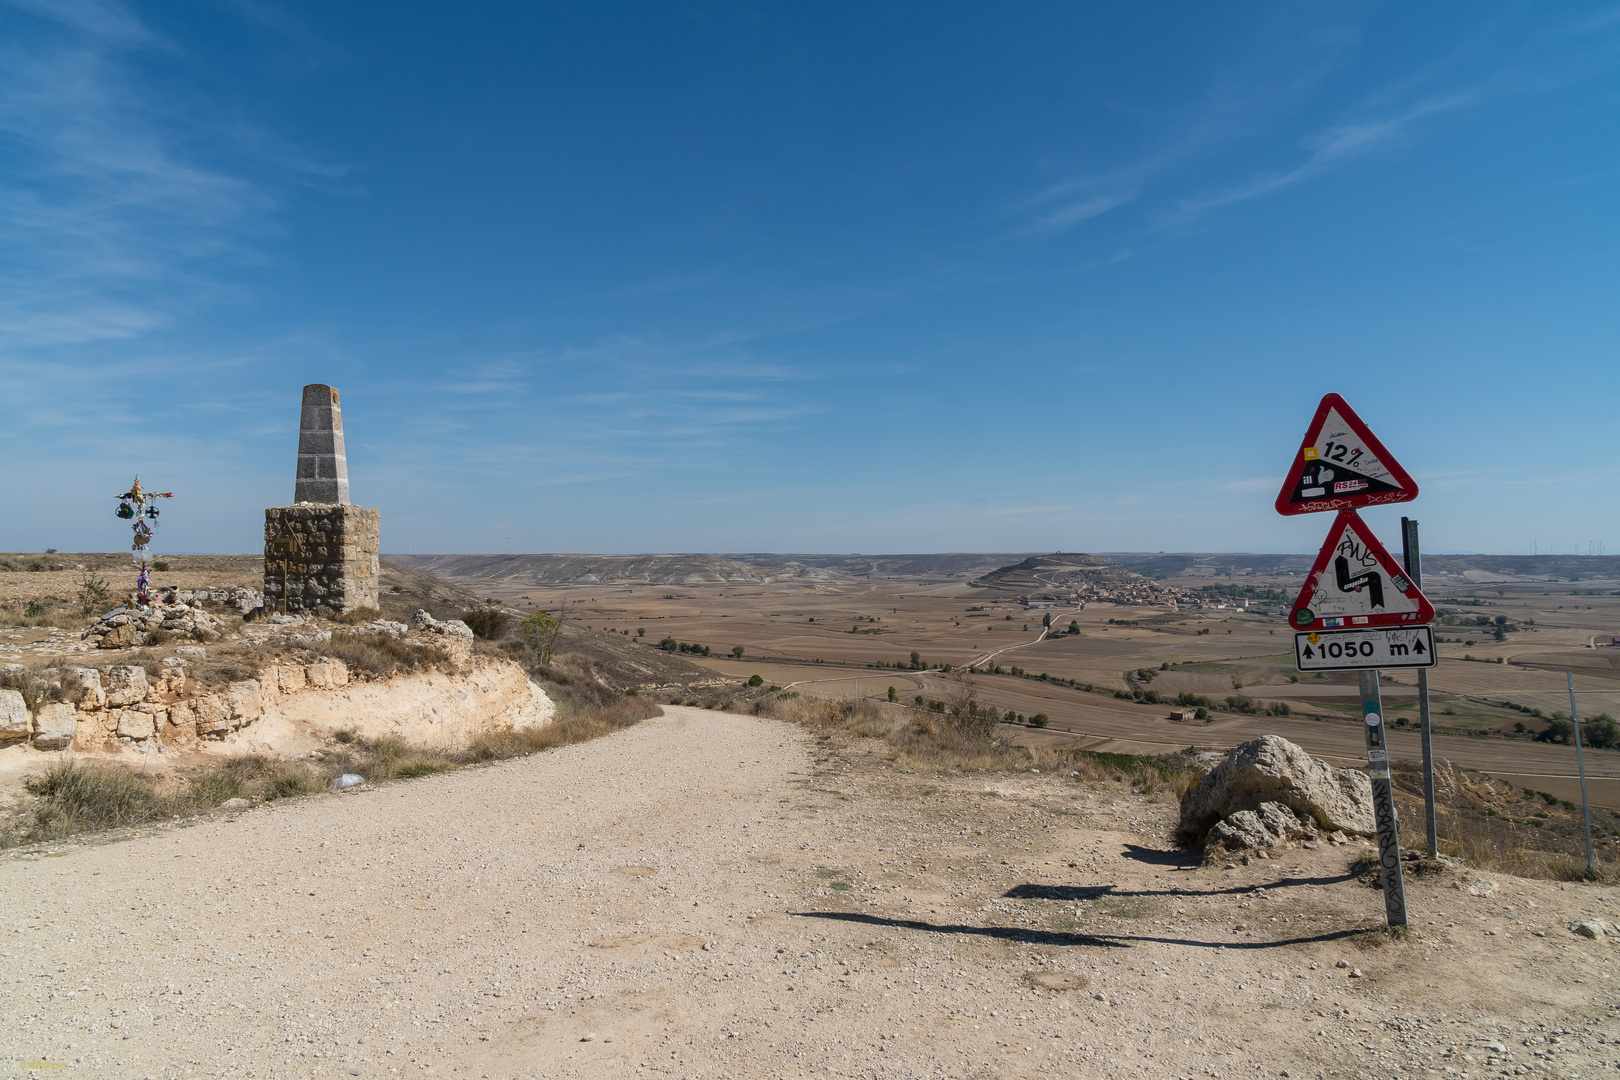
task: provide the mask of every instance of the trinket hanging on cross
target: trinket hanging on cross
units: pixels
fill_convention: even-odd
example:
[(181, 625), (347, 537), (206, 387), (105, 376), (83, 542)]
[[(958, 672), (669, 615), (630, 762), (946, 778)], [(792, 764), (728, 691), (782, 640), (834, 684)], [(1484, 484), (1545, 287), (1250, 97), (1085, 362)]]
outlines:
[(119, 504), (116, 513), (120, 519), (131, 521), (133, 537), (132, 552), (140, 567), (136, 585), (136, 604), (145, 608), (150, 602), (149, 545), (158, 525), (159, 511), (155, 500), (173, 498), (173, 492), (160, 493), (144, 491), (137, 475), (130, 490), (118, 496)]

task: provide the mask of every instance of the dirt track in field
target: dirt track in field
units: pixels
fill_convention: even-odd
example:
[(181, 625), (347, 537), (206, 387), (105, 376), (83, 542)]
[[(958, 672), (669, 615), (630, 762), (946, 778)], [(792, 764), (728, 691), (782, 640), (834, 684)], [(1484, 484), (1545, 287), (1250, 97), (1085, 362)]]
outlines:
[(1356, 847), (1281, 851), (1247, 866), (1198, 868), (1167, 845), (1173, 806), (1112, 784), (1088, 787), (1050, 776), (953, 777), (905, 773), (875, 744), (835, 745), (777, 722), (671, 706), (666, 716), (605, 739), (495, 766), (295, 801), (1, 861), (0, 1040), (13, 1060), (67, 1063), (70, 1075), (125, 1077), (577, 1077), (1022, 1076), (1367, 1075), (1530, 1062), (1544, 1075), (1570, 1076), (1620, 1058), (1614, 945), (1569, 934), (1575, 915), (1620, 919), (1620, 905), (1602, 889), (1479, 875), (1452, 869), (1410, 882), (1414, 933), (1397, 941), (1381, 932), (1382, 895), (1346, 873)]

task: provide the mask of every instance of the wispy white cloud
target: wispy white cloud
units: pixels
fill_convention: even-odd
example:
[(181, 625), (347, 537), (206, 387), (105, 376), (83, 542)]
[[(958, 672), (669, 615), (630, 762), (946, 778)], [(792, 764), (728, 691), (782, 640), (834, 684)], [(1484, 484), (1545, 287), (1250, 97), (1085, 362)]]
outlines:
[[(135, 72), (140, 55), (156, 50), (179, 58), (179, 50), (148, 28), (132, 10), (112, 0), (12, 0), (0, 9), (0, 137), (9, 163), (0, 185), (0, 348), (9, 350), (137, 337), (160, 329), (184, 311), (234, 291), (215, 264), (259, 261), (282, 199), (275, 186), (251, 174), (267, 173), (295, 183), (329, 183), (349, 170), (319, 161), (236, 118), (197, 115), (195, 105), (151, 94)], [(235, 166), (204, 159), (190, 145), (207, 145), (216, 158), (234, 154)]]
[(1254, 177), (1211, 195), (1182, 199), (1165, 220), (1169, 223), (1184, 223), (1216, 209), (1274, 193), (1327, 172), (1355, 158), (1405, 138), (1420, 121), (1464, 107), (1473, 100), (1469, 94), (1452, 94), (1426, 99), (1396, 114), (1360, 122), (1335, 125), (1307, 140), (1309, 154), (1305, 161), (1289, 170)]

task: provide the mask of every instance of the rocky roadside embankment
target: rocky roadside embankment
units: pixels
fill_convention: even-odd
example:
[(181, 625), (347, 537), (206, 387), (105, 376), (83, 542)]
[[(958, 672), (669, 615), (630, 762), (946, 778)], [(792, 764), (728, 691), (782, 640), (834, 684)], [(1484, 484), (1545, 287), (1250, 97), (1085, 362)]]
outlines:
[[(207, 660), (207, 649), (201, 644), (181, 645), (157, 662), (50, 668), (35, 672), (13, 664), (8, 670), (30, 681), (28, 695), (17, 689), (0, 689), (0, 740), (42, 751), (161, 753), (210, 748), (275, 752), (294, 733), (348, 729), (365, 738), (394, 734), (422, 744), (454, 745), (492, 727), (532, 728), (551, 722), (554, 704), (516, 663), (473, 653), (471, 631), (460, 621), (439, 621), (419, 611), (413, 625), (384, 621), (342, 629), (345, 634), (430, 648), (445, 661), (443, 667), (370, 678), (338, 658), (310, 653), (330, 643), (333, 631), (299, 617), (272, 616), (245, 631), (252, 646), (234, 658), (242, 668), (265, 656), (255, 675), (211, 686), (195, 677)], [(222, 636), (220, 621), (199, 608), (175, 603), (158, 612), (112, 612), (84, 633), (87, 641), (119, 636), (139, 644), (158, 630), (214, 642)]]

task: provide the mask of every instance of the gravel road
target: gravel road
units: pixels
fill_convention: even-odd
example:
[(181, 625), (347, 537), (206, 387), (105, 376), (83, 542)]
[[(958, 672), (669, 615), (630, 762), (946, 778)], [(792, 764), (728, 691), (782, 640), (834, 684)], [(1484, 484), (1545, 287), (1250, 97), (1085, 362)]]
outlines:
[(64, 1074), (104, 1077), (631, 1077), (931, 1077), (1498, 1074), (1524, 1064), (1538, 1076), (1595, 1075), (1620, 1063), (1614, 944), (1570, 935), (1570, 916), (1620, 919), (1620, 909), (1602, 890), (1445, 871), (1411, 883), (1414, 932), (1398, 941), (1379, 931), (1381, 895), (1345, 872), (1353, 849), (1292, 850), (1228, 869), (1190, 865), (1165, 842), (1174, 807), (1115, 783), (1089, 787), (1047, 776), (970, 777), (912, 774), (873, 743), (836, 744), (778, 722), (669, 706), (665, 716), (608, 738), (515, 761), (330, 796), (318, 796), (0, 860), (0, 1047), (17, 1062), (66, 1064)]

